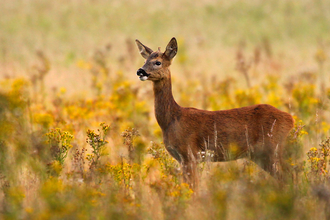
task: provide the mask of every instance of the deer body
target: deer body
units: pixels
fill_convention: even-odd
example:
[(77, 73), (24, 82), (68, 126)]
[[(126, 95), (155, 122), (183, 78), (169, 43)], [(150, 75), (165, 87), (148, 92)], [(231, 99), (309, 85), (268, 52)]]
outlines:
[(267, 104), (263, 104), (227, 110), (215, 111), (209, 111), (192, 108), (185, 108), (178, 105), (175, 101), (172, 94), (170, 66), (172, 58), (176, 55), (177, 49), (177, 43), (173, 37), (163, 54), (159, 51), (155, 52), (138, 41), (136, 41), (141, 54), (146, 60), (145, 65), (136, 72), (142, 81), (149, 80), (153, 81), (153, 87), (155, 99), (155, 113), (157, 121), (162, 130), (165, 147), (168, 151), (179, 163), (183, 165), (183, 170), (187, 181), (194, 181), (196, 170), (196, 159), (199, 152), (210, 150), (214, 152), (213, 161), (223, 161), (241, 158), (247, 156), (272, 175), (277, 174), (273, 164), (279, 164), (283, 166), (284, 162), (282, 158), (283, 148), (286, 139), (290, 131), (293, 127), (294, 121), (291, 115)]

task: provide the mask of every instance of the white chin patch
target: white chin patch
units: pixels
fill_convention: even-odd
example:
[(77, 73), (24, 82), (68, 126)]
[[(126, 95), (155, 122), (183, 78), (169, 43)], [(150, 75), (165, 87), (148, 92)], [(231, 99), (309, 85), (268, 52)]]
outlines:
[(145, 81), (149, 78), (147, 76), (143, 76), (139, 78), (141, 81)]

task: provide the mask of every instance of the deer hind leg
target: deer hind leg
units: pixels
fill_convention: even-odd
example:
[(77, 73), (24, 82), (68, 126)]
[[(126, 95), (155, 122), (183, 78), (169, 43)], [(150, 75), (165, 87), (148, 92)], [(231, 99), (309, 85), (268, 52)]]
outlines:
[(259, 148), (253, 154), (251, 159), (263, 169), (275, 178), (280, 180), (283, 179), (283, 168), (286, 167), (284, 162), (285, 162), (282, 157), (282, 144), (268, 143)]

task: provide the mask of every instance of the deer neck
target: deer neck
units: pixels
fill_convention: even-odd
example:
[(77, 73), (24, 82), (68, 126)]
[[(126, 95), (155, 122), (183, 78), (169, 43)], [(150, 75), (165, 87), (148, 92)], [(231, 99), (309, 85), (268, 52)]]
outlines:
[(180, 115), (180, 108), (181, 108), (175, 101), (173, 97), (172, 90), (170, 72), (171, 71), (167, 70), (168, 72), (169, 77), (161, 80), (157, 81), (154, 82), (153, 87), (155, 99), (155, 115), (158, 123), (162, 129), (162, 130), (166, 130), (171, 123), (172, 122)]

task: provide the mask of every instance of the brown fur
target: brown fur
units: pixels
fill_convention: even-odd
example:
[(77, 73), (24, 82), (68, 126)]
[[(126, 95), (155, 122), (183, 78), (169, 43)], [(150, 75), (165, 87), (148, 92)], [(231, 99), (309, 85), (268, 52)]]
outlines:
[[(146, 53), (141, 55), (147, 58), (146, 62), (142, 68), (149, 75), (148, 80), (153, 81), (153, 87), (155, 98), (155, 113), (157, 121), (162, 130), (165, 147), (172, 156), (182, 165), (186, 180), (190, 182), (192, 185), (196, 184), (196, 159), (199, 152), (209, 150), (214, 151), (213, 161), (222, 161), (241, 158), (247, 156), (261, 167), (275, 177), (278, 170), (273, 168), (279, 165), (284, 166), (284, 161), (282, 157), (284, 144), (287, 137), (294, 125), (294, 121), (291, 115), (267, 104), (263, 104), (227, 110), (217, 111), (208, 111), (191, 108), (184, 108), (178, 105), (175, 101), (172, 94), (171, 79), (171, 74), (169, 68), (172, 59), (175, 55), (177, 50), (177, 43), (173, 37), (163, 54), (159, 51), (153, 52), (148, 48), (143, 51)], [(144, 45), (137, 41), (138, 46), (140, 50)], [(162, 62), (160, 66), (155, 65), (156, 61)]]

